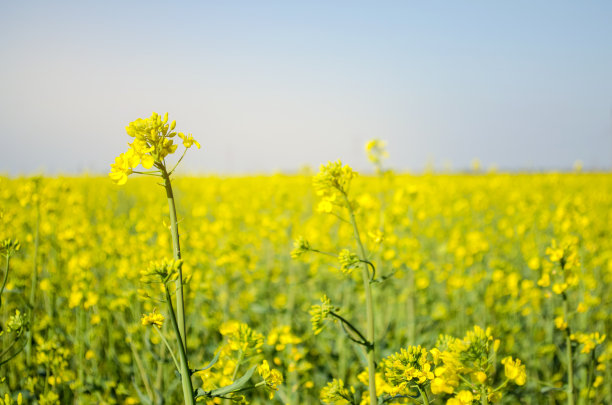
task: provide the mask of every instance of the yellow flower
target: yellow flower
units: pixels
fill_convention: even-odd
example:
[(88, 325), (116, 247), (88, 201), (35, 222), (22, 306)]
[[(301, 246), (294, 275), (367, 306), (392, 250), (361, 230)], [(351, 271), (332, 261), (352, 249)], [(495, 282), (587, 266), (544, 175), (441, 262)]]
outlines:
[(278, 386), (283, 382), (283, 376), (278, 370), (274, 369), (270, 370), (268, 362), (265, 360), (257, 368), (260, 375), (263, 379), (265, 383), (267, 392), (268, 391), (270, 400), (274, 398), (274, 393), (278, 390)]
[(430, 386), (432, 393), (435, 395), (443, 393), (451, 394), (454, 392), (455, 386), (450, 384), (448, 380), (440, 377), (435, 377)]
[(109, 176), (114, 183), (118, 185), (124, 185), (127, 181), (127, 176), (131, 174), (133, 168), (137, 167), (140, 162), (140, 158), (131, 147), (127, 152), (121, 154), (115, 159), (115, 163), (111, 165), (111, 171), (109, 174)]
[(324, 326), (324, 322), (329, 315), (333, 311), (337, 311), (338, 309), (331, 305), (331, 301), (325, 294), (321, 299), (321, 305), (314, 305), (310, 307), (309, 313), (311, 316), (311, 321), (314, 334), (317, 335), (323, 330)]
[(566, 330), (568, 326), (568, 324), (564, 319), (562, 316), (557, 316), (554, 320), (555, 326), (560, 330)]
[(160, 328), (162, 327), (164, 320), (164, 316), (154, 311), (150, 313), (145, 315), (145, 314), (142, 315), (142, 319), (141, 321), (143, 326), (152, 325), (154, 325)]
[(407, 349), (401, 348), (400, 352), (386, 357), (382, 362), (385, 378), (392, 387), (392, 395), (411, 395), (413, 385), (423, 385), (428, 381), (434, 380), (435, 376), (432, 370), (432, 364), (428, 359), (428, 351), (420, 346), (409, 346)]
[(606, 335), (600, 335), (599, 332), (589, 334), (579, 333), (571, 334), (570, 339), (578, 342), (584, 345), (582, 349), (581, 348), (581, 353), (587, 354), (591, 352), (598, 345), (602, 344), (606, 340)]
[(379, 166), (383, 159), (387, 158), (388, 154), (386, 150), (386, 142), (379, 139), (372, 139), (366, 143), (365, 149), (367, 154), (368, 159), (373, 163)]
[(263, 335), (250, 328), (248, 324), (235, 321), (229, 321), (220, 326), (220, 333), (228, 339), (228, 345), (231, 350), (236, 351), (241, 351), (245, 357), (248, 357), (261, 352), (264, 341)]
[[(145, 169), (149, 169), (155, 166), (159, 168), (165, 167), (164, 158), (169, 155), (175, 152), (177, 148), (172, 139), (177, 134), (173, 131), (176, 125), (175, 120), (170, 124), (167, 123), (168, 119), (168, 112), (163, 118), (156, 113), (154, 111), (150, 118), (144, 119), (140, 118), (132, 122), (126, 127), (126, 131), (129, 136), (135, 138), (133, 142), (128, 144), (129, 150), (116, 158), (115, 163), (111, 165), (111, 171), (109, 175), (112, 181), (120, 185), (125, 184), (128, 175), (132, 173), (134, 168), (141, 164)], [(200, 149), (200, 144), (194, 140), (191, 134), (186, 135), (179, 133), (185, 147), (188, 148), (194, 144)]]
[(474, 376), (477, 381), (483, 385), (487, 378), (487, 376), (484, 372), (480, 371), (478, 371), (474, 373)]
[(199, 149), (200, 149), (200, 144), (194, 139), (193, 138), (192, 134), (188, 134), (186, 135), (182, 133), (178, 133), (178, 135), (182, 140), (183, 138), (183, 144), (187, 149), (194, 145)]
[(320, 172), (314, 177), (313, 182), (317, 194), (326, 197), (335, 196), (339, 192), (343, 194), (347, 193), (352, 179), (356, 176), (356, 172), (354, 172), (350, 166), (346, 165), (343, 166), (341, 161), (339, 160), (336, 162), (328, 162), (328, 165), (320, 165)]
[(502, 360), (504, 367), (505, 376), (512, 381), (514, 381), (518, 385), (524, 385), (526, 381), (526, 376), (525, 365), (521, 363), (520, 359), (513, 360), (512, 357), (507, 357)]
[(333, 381), (328, 383), (327, 386), (322, 389), (320, 394), (320, 398), (322, 402), (332, 404), (341, 405), (353, 403), (352, 386), (350, 392), (344, 385), (343, 380), (339, 379), (334, 379)]
[(476, 399), (472, 393), (472, 392), (465, 390), (461, 390), (463, 391), (459, 391), (455, 397), (448, 400), (446, 404), (449, 405), (472, 405), (473, 401)]

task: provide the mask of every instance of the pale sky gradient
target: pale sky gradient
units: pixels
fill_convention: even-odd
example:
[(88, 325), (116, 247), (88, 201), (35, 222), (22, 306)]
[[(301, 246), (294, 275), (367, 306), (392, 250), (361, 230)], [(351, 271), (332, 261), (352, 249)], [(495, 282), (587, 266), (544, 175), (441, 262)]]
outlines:
[(0, 174), (107, 172), (116, 155), (126, 150), (125, 126), (134, 119), (168, 111), (183, 132), (192, 132), (204, 148), (185, 157), (183, 172), (230, 173), (289, 171), (339, 158), (360, 170), (368, 168), (362, 145), (375, 136), (388, 141), (390, 152), (389, 166), (402, 170), (420, 170), (430, 161), (440, 170), (449, 162), (454, 169), (465, 169), (473, 158), (479, 158), (485, 168), (493, 163), (504, 169), (569, 169), (578, 158), (589, 168), (611, 169), (612, 161), (612, 1), (250, 1), (141, 2), (131, 1), (4, 1), (0, 15), (0, 117), (1, 121)]

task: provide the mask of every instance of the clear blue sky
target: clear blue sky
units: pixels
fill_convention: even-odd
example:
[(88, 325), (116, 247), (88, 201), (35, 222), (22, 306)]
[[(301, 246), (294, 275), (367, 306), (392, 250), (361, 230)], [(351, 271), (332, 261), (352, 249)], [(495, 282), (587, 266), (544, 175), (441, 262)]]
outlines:
[(610, 168), (612, 164), (612, 1), (509, 1), (226, 1), (163, 2), (25, 1), (4, 2), (0, 16), (0, 115), (1, 123), (0, 172), (12, 174), (106, 172), (115, 156), (126, 149), (125, 126), (134, 119), (168, 111), (180, 130), (193, 133), (204, 148), (187, 156), (183, 171), (233, 173), (297, 170), (303, 164), (317, 165), (339, 158), (362, 170), (368, 167), (362, 145), (374, 136), (388, 141), (391, 167), (416, 171), (431, 161), (438, 169), (449, 163), (455, 169), (466, 168), (474, 157), (486, 167), (494, 163), (503, 169), (567, 169), (579, 158), (587, 168)]

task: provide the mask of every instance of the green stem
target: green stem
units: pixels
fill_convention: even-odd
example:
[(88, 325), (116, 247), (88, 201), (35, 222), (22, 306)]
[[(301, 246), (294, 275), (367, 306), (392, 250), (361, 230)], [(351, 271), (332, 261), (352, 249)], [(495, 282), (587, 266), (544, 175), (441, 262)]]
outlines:
[(78, 364), (78, 378), (80, 383), (79, 388), (79, 393), (82, 393), (84, 388), (85, 372), (85, 318), (86, 314), (84, 309), (81, 305), (76, 308), (77, 334), (77, 340), (78, 344), (77, 348)]
[(8, 251), (6, 254), (6, 261), (5, 272), (3, 280), (2, 285), (0, 288), (0, 307), (2, 303), (2, 299), (1, 297), (5, 288), (7, 282), (9, 270), (10, 258), (10, 254)]
[[(370, 405), (377, 405), (378, 401), (377, 397), (375, 381), (375, 333), (374, 316), (372, 294), (371, 289), (370, 276), (367, 263), (362, 263), (362, 276), (366, 298), (367, 338), (370, 345), (367, 349), (368, 377), (369, 387)], [(350, 221), (353, 227), (355, 238), (359, 248), (362, 260), (367, 260), (367, 255), (361, 239), (353, 209), (346, 193), (342, 192), (350, 217)]]
[(417, 386), (419, 392), (420, 392), (423, 402), (424, 405), (429, 405), (429, 401), (426, 391), (427, 390), (421, 389), (421, 387)]
[(510, 380), (508, 379), (506, 379), (502, 384), (492, 391), (495, 392), (499, 391), (507, 385)]
[(588, 368), (587, 378), (586, 385), (587, 385), (586, 390), (586, 395), (587, 401), (590, 396), (591, 391), (593, 383), (595, 365), (596, 365), (595, 351), (594, 349), (591, 353), (590, 360)]
[[(244, 358), (244, 354), (242, 350), (240, 350), (239, 353), (238, 359), (235, 366), (232, 377), (232, 384), (235, 380), (239, 370), (239, 368)], [(222, 401), (224, 405), (230, 405), (232, 402), (231, 398), (226, 398)]]
[(233, 372), (232, 379), (232, 383), (235, 381), (238, 371), (243, 359), (244, 359), (244, 354), (242, 350), (240, 350), (239, 353), (238, 360), (237, 360), (235, 368)]
[(195, 405), (193, 388), (191, 378), (191, 373), (188, 366), (187, 355), (180, 332), (179, 327), (172, 303), (172, 298), (169, 291), (168, 286), (164, 284), (166, 299), (169, 309), (171, 321), (175, 332), (179, 349), (180, 367), (179, 371), (180, 373), (184, 397), (185, 405)]
[[(570, 337), (570, 330), (569, 326), (565, 329), (566, 341), (566, 346), (567, 368), (568, 381), (567, 392), (567, 405), (574, 405), (574, 379), (573, 360), (572, 345)], [(563, 301), (563, 313), (564, 319), (567, 323), (569, 313), (568, 306), (567, 297), (564, 291), (562, 295)]]
[[(181, 260), (181, 255), (179, 237), (178, 224), (175, 204), (173, 192), (169, 175), (163, 165), (160, 167), (168, 200), (171, 226), (171, 233), (173, 245), (173, 255), (175, 260)], [(184, 309), (183, 282), (182, 273), (182, 267), (179, 265), (178, 273), (178, 277), (176, 281), (176, 295), (177, 303), (176, 314), (181, 340), (186, 350), (187, 348), (187, 344), (186, 327)]]
[(176, 358), (174, 353), (172, 349), (167, 340), (161, 332), (159, 328), (155, 326), (152, 327), (156, 330), (156, 331), (163, 342), (167, 348), (173, 360), (177, 370), (178, 371), (180, 372), (181, 368), (177, 359)]
[(367, 340), (359, 330), (357, 329), (347, 320), (333, 311), (330, 311), (330, 315), (340, 320), (342, 324), (349, 328), (349, 329), (353, 334), (355, 336), (349, 336), (354, 342), (364, 346), (367, 348), (371, 346), (371, 343), (367, 341)]
[(481, 405), (489, 405), (488, 400), (486, 389), (484, 385), (481, 385), (480, 396), (481, 394)]
[(416, 326), (415, 303), (415, 293), (414, 272), (412, 268), (407, 268), (407, 286), (408, 296), (406, 301), (407, 323), (408, 342), (412, 345), (416, 345)]
[(129, 345), (133, 355), (134, 360), (146, 390), (149, 397), (153, 402), (154, 399), (153, 391), (151, 388), (149, 380), (146, 372), (139, 355), (130, 339)]

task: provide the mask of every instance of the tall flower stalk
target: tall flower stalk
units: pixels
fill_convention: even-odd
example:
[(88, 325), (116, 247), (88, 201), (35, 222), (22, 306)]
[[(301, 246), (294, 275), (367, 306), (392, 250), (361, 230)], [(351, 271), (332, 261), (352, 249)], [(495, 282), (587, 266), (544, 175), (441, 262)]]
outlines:
[[(129, 175), (135, 173), (157, 176), (162, 178), (169, 205), (170, 227), (173, 245), (173, 263), (171, 267), (173, 271), (162, 278), (166, 295), (166, 302), (176, 337), (179, 354), (179, 369), (185, 404), (190, 405), (195, 404), (195, 395), (191, 379), (192, 372), (189, 368), (188, 356), (182, 269), (179, 235), (175, 201), (171, 183), (171, 175), (183, 158), (187, 149), (194, 145), (200, 148), (199, 143), (193, 139), (192, 134), (175, 133), (176, 121), (168, 124), (168, 113), (163, 118), (155, 112), (147, 119), (139, 119), (130, 123), (126, 130), (129, 135), (134, 138), (127, 151), (116, 158), (115, 163), (111, 165), (110, 179), (120, 185), (125, 184)], [(172, 169), (168, 169), (165, 158), (176, 151), (177, 147), (173, 139), (177, 135), (183, 140), (184, 152)], [(176, 300), (176, 313), (172, 304), (170, 291), (167, 284), (172, 278), (175, 282)], [(148, 171), (134, 171), (140, 165)], [(159, 275), (160, 268), (155, 268), (154, 272)]]
[[(125, 184), (129, 175), (135, 173), (161, 177), (168, 201), (173, 252), (173, 259), (151, 262), (148, 269), (142, 272), (144, 281), (151, 283), (162, 283), (165, 302), (178, 348), (177, 357), (160, 330), (165, 318), (161, 314), (154, 312), (143, 316), (142, 325), (153, 325), (171, 355), (177, 371), (180, 376), (185, 405), (194, 405), (197, 399), (228, 399), (237, 400), (242, 398), (242, 392), (262, 387), (267, 391), (271, 400), (283, 379), (282, 374), (276, 370), (270, 370), (265, 360), (258, 370), (263, 381), (251, 386), (249, 382), (257, 366), (253, 366), (238, 379), (238, 369), (242, 359), (242, 355), (236, 365), (231, 384), (207, 391), (202, 388), (194, 390), (191, 377), (195, 373), (207, 370), (214, 366), (219, 359), (219, 352), (207, 366), (199, 369), (190, 369), (187, 339), (186, 320), (181, 251), (175, 199), (172, 187), (171, 176), (189, 148), (194, 145), (200, 149), (199, 143), (189, 134), (178, 133), (174, 131), (177, 122), (168, 123), (168, 113), (163, 118), (154, 112), (149, 119), (137, 119), (126, 128), (128, 134), (134, 138), (133, 142), (128, 144), (129, 149), (120, 155), (111, 166), (110, 178), (118, 185)], [(166, 157), (176, 151), (177, 147), (173, 140), (176, 135), (183, 140), (184, 152), (171, 169), (167, 166)], [(172, 292), (176, 294), (176, 310), (172, 301)], [(134, 171), (140, 164), (146, 171)], [(173, 281), (175, 285), (174, 292), (169, 287)], [(152, 391), (146, 382), (147, 391)]]
[[(371, 284), (375, 277), (375, 267), (368, 259), (368, 254), (361, 238), (355, 214), (355, 203), (349, 199), (349, 191), (351, 180), (357, 175), (349, 166), (337, 161), (322, 165), (319, 173), (315, 177), (313, 183), (317, 193), (322, 198), (317, 209), (321, 212), (329, 213), (338, 217), (341, 221), (346, 222), (352, 227), (355, 241), (359, 254), (352, 253), (346, 249), (342, 250), (337, 257), (344, 273), (349, 273), (354, 269), (360, 266), (366, 301), (366, 334), (362, 333), (350, 322), (336, 313), (337, 309), (333, 308), (326, 296), (322, 301), (323, 305), (313, 306), (310, 312), (312, 316), (313, 328), (316, 335), (321, 331), (324, 319), (328, 317), (339, 322), (350, 340), (360, 345), (365, 349), (368, 369), (368, 388), (369, 404), (374, 405), (378, 403), (377, 393), (375, 381), (376, 372), (374, 308), (372, 294)], [(334, 254), (323, 252), (313, 248), (305, 239), (301, 238), (295, 242), (295, 248), (292, 253), (292, 257), (296, 258), (308, 251), (334, 256)], [(349, 220), (342, 217), (344, 209), (348, 214)], [(329, 397), (329, 388), (324, 395)]]

